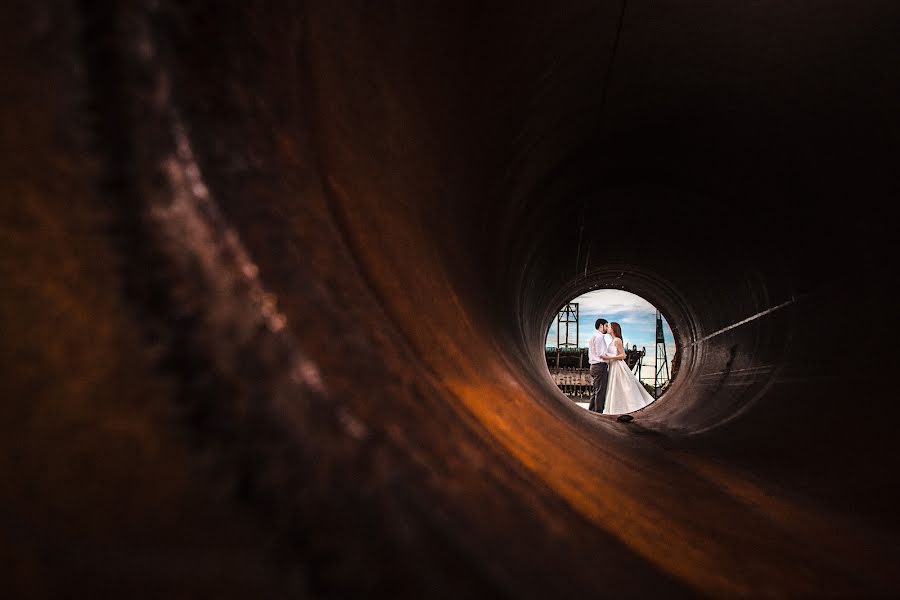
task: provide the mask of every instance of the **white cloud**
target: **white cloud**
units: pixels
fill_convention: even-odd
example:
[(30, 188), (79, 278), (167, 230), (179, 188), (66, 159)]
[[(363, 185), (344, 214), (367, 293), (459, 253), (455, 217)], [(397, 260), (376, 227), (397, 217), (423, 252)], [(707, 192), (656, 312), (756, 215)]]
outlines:
[[(626, 291), (605, 289), (589, 292), (572, 300), (579, 303), (579, 346), (585, 347), (588, 340), (593, 333), (593, 323), (596, 317), (603, 317), (619, 323), (622, 327), (625, 345), (629, 348), (633, 345), (646, 348), (649, 357), (655, 351), (655, 320), (656, 308), (641, 297)], [(663, 319), (664, 333), (667, 343), (667, 353), (670, 362), (674, 354), (674, 340), (668, 323)], [(550, 323), (546, 342), (548, 346), (556, 346), (556, 318)], [(574, 326), (572, 332), (574, 337)]]
[(620, 290), (605, 289), (591, 291), (572, 300), (579, 303), (579, 313), (602, 316), (604, 312), (609, 313), (617, 313), (621, 312), (632, 313), (642, 313), (655, 314), (656, 310), (651, 304), (642, 298), (632, 293)]

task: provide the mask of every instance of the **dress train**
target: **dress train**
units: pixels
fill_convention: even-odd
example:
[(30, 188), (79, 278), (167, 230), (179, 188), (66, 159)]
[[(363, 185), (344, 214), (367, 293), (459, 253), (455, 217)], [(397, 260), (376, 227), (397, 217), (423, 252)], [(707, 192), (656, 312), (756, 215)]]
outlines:
[(627, 366), (624, 360), (609, 360), (609, 374), (604, 414), (620, 414), (634, 412), (644, 407), (655, 400), (646, 390)]

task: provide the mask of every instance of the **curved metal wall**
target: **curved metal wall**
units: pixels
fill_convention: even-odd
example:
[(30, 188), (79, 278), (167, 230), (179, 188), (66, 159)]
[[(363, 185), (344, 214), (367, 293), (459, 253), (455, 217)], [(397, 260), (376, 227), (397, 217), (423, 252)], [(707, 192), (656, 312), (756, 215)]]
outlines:
[[(2, 375), (4, 382), (0, 552), (12, 587), (23, 596), (111, 593), (136, 597), (166, 594), (465, 597), (881, 596), (897, 593), (896, 402), (891, 388), (894, 248), (888, 204), (897, 194), (897, 10), (888, 2), (733, 6), (629, 1), (567, 4), (271, 3), (264, 7), (202, 6), (198, 3), (16, 3), (4, 8), (2, 66), (11, 91), (3, 98), (3, 214)], [(563, 399), (543, 368), (544, 328), (562, 301), (596, 287), (624, 289), (645, 297), (665, 314), (680, 346), (673, 389), (629, 423), (588, 413)]]

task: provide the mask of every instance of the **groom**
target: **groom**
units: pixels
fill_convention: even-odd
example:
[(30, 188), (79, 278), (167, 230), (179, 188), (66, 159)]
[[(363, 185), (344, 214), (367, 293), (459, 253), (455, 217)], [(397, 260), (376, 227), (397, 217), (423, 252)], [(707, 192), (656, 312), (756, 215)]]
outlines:
[(605, 406), (605, 398), (608, 379), (608, 362), (601, 357), (606, 353), (608, 344), (605, 335), (608, 331), (608, 323), (606, 319), (598, 318), (595, 323), (596, 331), (589, 341), (589, 360), (593, 391), (589, 406), (590, 411), (602, 413)]

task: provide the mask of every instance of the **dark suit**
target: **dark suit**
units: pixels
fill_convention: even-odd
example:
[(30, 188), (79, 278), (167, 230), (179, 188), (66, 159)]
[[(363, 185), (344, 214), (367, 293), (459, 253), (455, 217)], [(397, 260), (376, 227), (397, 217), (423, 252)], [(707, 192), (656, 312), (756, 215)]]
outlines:
[(590, 364), (590, 374), (592, 378), (592, 383), (593, 391), (589, 406), (589, 410), (595, 412), (602, 413), (605, 407), (605, 399), (609, 373), (609, 367), (608, 363), (600, 363)]

